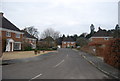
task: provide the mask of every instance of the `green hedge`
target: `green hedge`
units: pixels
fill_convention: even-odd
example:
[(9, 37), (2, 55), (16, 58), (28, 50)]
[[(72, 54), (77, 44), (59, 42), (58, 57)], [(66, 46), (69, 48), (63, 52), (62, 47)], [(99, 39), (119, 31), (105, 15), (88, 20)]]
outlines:
[(41, 49), (37, 49), (42, 51), (44, 50), (47, 51), (57, 50), (57, 48), (39, 48)]

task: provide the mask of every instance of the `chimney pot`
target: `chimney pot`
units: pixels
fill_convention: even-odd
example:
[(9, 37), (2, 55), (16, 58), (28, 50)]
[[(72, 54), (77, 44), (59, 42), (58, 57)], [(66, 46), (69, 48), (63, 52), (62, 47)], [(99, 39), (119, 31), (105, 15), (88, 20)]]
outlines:
[(0, 17), (2, 17), (4, 13), (2, 12), (0, 12)]

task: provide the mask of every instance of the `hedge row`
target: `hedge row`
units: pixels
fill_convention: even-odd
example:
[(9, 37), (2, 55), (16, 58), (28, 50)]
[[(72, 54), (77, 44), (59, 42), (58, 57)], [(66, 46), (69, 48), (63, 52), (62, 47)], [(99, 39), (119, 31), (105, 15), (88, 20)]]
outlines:
[[(98, 42), (97, 44), (97, 42), (95, 43), (93, 42), (89, 44), (89, 45), (82, 48), (81, 50), (82, 50), (89, 53), (93, 54), (97, 56), (100, 56), (104, 58), (104, 62), (105, 62), (110, 65), (116, 68), (120, 69), (120, 39), (112, 39), (114, 40), (110, 40), (106, 42), (102, 43)], [(93, 49), (89, 49), (92, 47), (96, 48), (96, 52), (93, 52)], [(104, 45), (106, 46), (103, 46)]]
[(120, 39), (114, 39), (116, 40), (112, 40), (108, 42), (105, 48), (104, 55), (104, 61), (112, 66), (116, 67), (116, 68), (120, 69)]

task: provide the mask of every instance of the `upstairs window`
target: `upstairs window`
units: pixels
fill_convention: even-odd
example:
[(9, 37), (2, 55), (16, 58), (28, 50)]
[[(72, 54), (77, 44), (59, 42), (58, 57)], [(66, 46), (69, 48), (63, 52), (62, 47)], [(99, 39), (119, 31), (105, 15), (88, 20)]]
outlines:
[(11, 37), (11, 32), (6, 32), (6, 36), (9, 37)]
[(32, 42), (35, 43), (37, 41), (33, 39)]
[(16, 38), (20, 38), (20, 34), (16, 34)]
[(109, 40), (109, 38), (104, 38), (104, 40)]
[(71, 42), (71, 44), (74, 44), (74, 42)]
[(63, 43), (66, 44), (66, 42)]

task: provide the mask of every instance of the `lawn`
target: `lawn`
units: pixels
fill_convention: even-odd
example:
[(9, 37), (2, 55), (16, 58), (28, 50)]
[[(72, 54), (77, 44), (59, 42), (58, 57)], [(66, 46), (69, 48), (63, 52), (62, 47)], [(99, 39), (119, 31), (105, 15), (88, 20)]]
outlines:
[(56, 52), (54, 51), (44, 51), (46, 52), (40, 51), (40, 53), (36, 55), (35, 56), (34, 51), (17, 51), (15, 52), (4, 52), (2, 58), (2, 60), (4, 60), (17, 59), (28, 58), (37, 56), (43, 54), (45, 54), (51, 52)]

